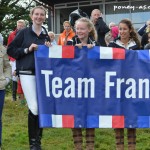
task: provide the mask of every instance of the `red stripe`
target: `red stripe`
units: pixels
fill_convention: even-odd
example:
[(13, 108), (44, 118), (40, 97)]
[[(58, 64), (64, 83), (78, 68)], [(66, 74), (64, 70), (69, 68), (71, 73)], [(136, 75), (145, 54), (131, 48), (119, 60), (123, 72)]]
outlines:
[(74, 128), (74, 116), (72, 115), (62, 115), (62, 128)]
[(125, 59), (125, 50), (120, 48), (112, 48), (113, 52), (113, 59)]
[(124, 116), (112, 116), (112, 128), (124, 128)]
[(74, 46), (62, 46), (62, 58), (74, 58)]

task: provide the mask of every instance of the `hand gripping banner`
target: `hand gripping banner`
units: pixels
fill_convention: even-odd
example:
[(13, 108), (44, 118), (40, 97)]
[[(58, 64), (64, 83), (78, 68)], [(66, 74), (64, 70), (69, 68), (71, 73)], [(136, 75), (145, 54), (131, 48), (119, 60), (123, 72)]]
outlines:
[(40, 127), (72, 128), (150, 128), (150, 50), (137, 50), (137, 51), (106, 47), (98, 47), (96, 46), (91, 49), (84, 47), (82, 49), (72, 46), (61, 46), (57, 45), (49, 48), (45, 46), (39, 45), (38, 49), (35, 53), (36, 73), (37, 88), (39, 111)]

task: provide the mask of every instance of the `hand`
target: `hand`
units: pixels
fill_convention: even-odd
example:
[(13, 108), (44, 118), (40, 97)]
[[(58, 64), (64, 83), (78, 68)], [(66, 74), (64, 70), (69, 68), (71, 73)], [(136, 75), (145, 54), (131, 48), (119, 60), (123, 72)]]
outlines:
[(46, 41), (45, 44), (47, 47), (51, 47), (53, 45), (48, 41)]
[(83, 47), (82, 43), (77, 44), (74, 46), (76, 46), (80, 49), (82, 49), (82, 45)]
[(87, 48), (89, 48), (89, 49), (94, 47), (94, 45), (92, 44), (87, 44)]
[(32, 43), (29, 48), (29, 52), (31, 52), (38, 49), (38, 45), (33, 43)]

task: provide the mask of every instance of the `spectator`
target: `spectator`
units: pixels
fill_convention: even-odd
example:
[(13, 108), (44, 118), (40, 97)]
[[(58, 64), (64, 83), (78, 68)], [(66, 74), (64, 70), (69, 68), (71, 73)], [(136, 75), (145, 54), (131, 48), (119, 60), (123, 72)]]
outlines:
[(71, 40), (73, 36), (74, 38), (75, 34), (73, 30), (69, 21), (66, 21), (63, 23), (64, 29), (63, 33), (60, 34), (58, 40), (58, 45), (66, 45), (67, 43), (67, 41)]
[(36, 81), (35, 80), (35, 68), (34, 55), (34, 51), (37, 49), (38, 45), (47, 44), (47, 42), (50, 46), (50, 43), (45, 41), (50, 41), (48, 34), (46, 30), (42, 25), (46, 18), (46, 11), (43, 6), (35, 6), (30, 12), (30, 16), (32, 20), (32, 24), (28, 27), (24, 29), (22, 29), (12, 42), (9, 45), (7, 51), (8, 54), (16, 59), (17, 71), (19, 74), (22, 87), (27, 103), (29, 109), (28, 118), (28, 133), (29, 138), (30, 150), (41, 150), (41, 146), (42, 130), (39, 126), (38, 106), (37, 101)]
[(101, 11), (98, 9), (94, 9), (91, 14), (91, 20), (93, 23), (96, 29), (98, 36), (98, 41), (101, 46), (106, 46), (105, 38), (105, 34), (110, 31), (110, 30), (106, 24), (103, 20)]
[(148, 37), (148, 42), (145, 46), (144, 49), (150, 49), (150, 32), (147, 33)]
[(50, 39), (51, 45), (57, 45), (55, 38), (55, 36), (54, 32), (50, 31), (48, 33)]
[[(16, 95), (17, 93), (17, 84), (18, 78), (15, 73), (16, 67), (16, 60), (14, 58), (10, 57), (9, 56), (11, 67), (12, 65), (12, 101), (16, 101), (17, 97)], [(17, 22), (17, 26), (15, 30), (12, 32), (10, 34), (8, 38), (8, 42), (7, 45), (8, 45), (13, 41), (15, 37), (21, 29), (25, 28), (26, 25), (24, 20), (18, 20)]]
[[(2, 142), (2, 112), (4, 103), (5, 93), (5, 86), (7, 85), (11, 78), (11, 68), (8, 57), (6, 53), (6, 49), (0, 42), (0, 148), (1, 150)], [(3, 44), (3, 41), (2, 42)]]

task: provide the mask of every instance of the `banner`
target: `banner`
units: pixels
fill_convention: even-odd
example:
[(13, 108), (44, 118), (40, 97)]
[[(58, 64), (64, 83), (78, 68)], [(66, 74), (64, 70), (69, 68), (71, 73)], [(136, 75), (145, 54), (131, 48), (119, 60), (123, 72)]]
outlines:
[(38, 49), (35, 53), (36, 73), (37, 90), (39, 109), (40, 127), (73, 128), (150, 128), (150, 50), (128, 50), (106, 47), (100, 47), (96, 46), (90, 49), (83, 47), (82, 49), (72, 46), (63, 46), (57, 45), (49, 48), (45, 46), (39, 45)]

